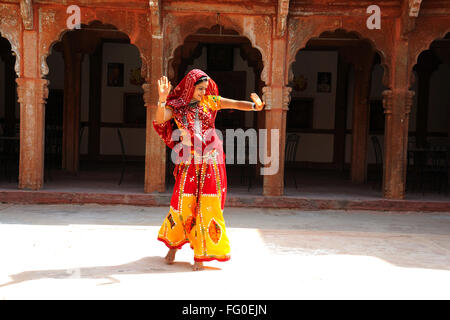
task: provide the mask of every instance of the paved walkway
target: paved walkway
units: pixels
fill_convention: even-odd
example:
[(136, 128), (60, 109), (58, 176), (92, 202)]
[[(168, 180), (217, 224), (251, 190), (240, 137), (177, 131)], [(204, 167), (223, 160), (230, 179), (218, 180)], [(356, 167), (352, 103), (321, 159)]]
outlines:
[(0, 299), (450, 299), (450, 213), (415, 213), (323, 211), (311, 211), (240, 208), (225, 208), (225, 216), (232, 248), (232, 259), (225, 263), (214, 262), (206, 263), (206, 272), (191, 272), (192, 252), (186, 245), (177, 255), (176, 263), (171, 266), (165, 264), (163, 259), (168, 249), (156, 239), (159, 227), (168, 210), (163, 207), (85, 205), (22, 205), (0, 204)]

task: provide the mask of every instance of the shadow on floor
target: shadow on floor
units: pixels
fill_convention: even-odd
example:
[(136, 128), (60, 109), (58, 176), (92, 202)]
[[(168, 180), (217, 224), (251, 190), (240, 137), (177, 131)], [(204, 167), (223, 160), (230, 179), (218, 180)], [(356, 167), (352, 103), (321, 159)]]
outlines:
[(268, 249), (279, 254), (314, 256), (336, 255), (343, 256), (364, 256), (377, 258), (396, 266), (406, 268), (420, 268), (442, 270), (450, 270), (449, 237), (444, 235), (384, 234), (374, 234), (358, 232), (339, 232), (331, 231), (323, 232), (312, 231), (292, 232), (280, 230), (259, 230), (260, 235)]
[[(44, 279), (105, 279), (105, 282), (97, 285), (107, 285), (121, 282), (113, 276), (118, 275), (126, 275), (143, 274), (193, 272), (191, 263), (185, 262), (176, 262), (171, 265), (167, 265), (163, 257), (152, 256), (154, 257), (147, 257), (126, 264), (111, 266), (86, 267), (54, 270), (45, 270), (27, 271), (12, 275), (10, 275), (11, 281), (0, 285), (0, 288), (17, 284), (28, 281)], [(205, 270), (209, 271), (222, 270), (218, 268), (205, 266)]]

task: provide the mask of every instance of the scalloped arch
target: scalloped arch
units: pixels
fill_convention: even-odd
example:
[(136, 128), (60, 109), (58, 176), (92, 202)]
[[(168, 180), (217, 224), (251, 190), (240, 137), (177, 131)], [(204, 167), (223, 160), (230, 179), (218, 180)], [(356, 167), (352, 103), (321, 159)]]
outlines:
[(21, 59), (20, 52), (20, 48), (13, 44), (13, 43), (9, 37), (2, 32), (1, 27), (0, 30), (0, 37), (2, 37), (8, 41), (11, 47), (12, 52), (13, 51), (16, 58), (15, 60), (15, 64), (14, 69), (17, 76), (20, 77), (21, 75), (20, 63)]
[(382, 82), (385, 87), (389, 87), (389, 70), (388, 65), (386, 62), (386, 55), (381, 49), (377, 48), (375, 40), (369, 37), (365, 36), (359, 32), (354, 30), (348, 30), (344, 28), (332, 28), (326, 26), (317, 29), (314, 33), (307, 37), (305, 37), (295, 49), (295, 54), (289, 57), (287, 64), (288, 71), (287, 73), (288, 77), (287, 82), (292, 81), (293, 75), (292, 68), (297, 56), (298, 52), (305, 48), (310, 40), (313, 38), (318, 38), (327, 33), (334, 33), (338, 31), (341, 31), (354, 36), (361, 40), (367, 41), (375, 51), (377, 53), (380, 55), (381, 62), (380, 65), (384, 68), (383, 78)]
[[(142, 68), (141, 73), (143, 77), (148, 78), (148, 62), (151, 56), (151, 44), (149, 40), (151, 37), (150, 29), (148, 26), (147, 15), (142, 13), (127, 12), (123, 13), (118, 13), (106, 11), (98, 12), (94, 10), (87, 8), (82, 16), (81, 25), (90, 26), (94, 23), (99, 22), (104, 25), (110, 26), (126, 35), (129, 39), (131, 44), (138, 49), (142, 64)], [(48, 33), (50, 35), (40, 43), (41, 77), (47, 76), (49, 69), (46, 60), (50, 54), (52, 46), (63, 39), (64, 34), (73, 30), (67, 28), (65, 20), (60, 18), (60, 15), (56, 15), (56, 11), (51, 12), (45, 12), (40, 14), (54, 15), (50, 19), (53, 25)], [(45, 18), (40, 19), (45, 21)], [(108, 23), (103, 22), (108, 20)]]
[[(171, 63), (175, 57), (175, 53), (176, 49), (183, 45), (187, 37), (197, 32), (198, 30), (203, 28), (210, 29), (217, 25), (217, 20), (213, 17), (209, 16), (204, 19), (192, 18), (192, 23), (189, 23), (189, 19), (185, 23), (188, 27), (180, 29), (179, 27), (177, 30), (177, 36), (172, 36), (170, 43), (166, 45), (165, 49), (168, 54), (165, 59), (163, 69), (166, 74), (174, 73)], [(263, 64), (263, 69), (261, 73), (261, 80), (267, 83), (267, 70), (268, 52), (257, 43), (255, 34), (253, 31), (253, 27), (244, 28), (241, 24), (234, 20), (233, 17), (221, 16), (220, 25), (229, 30), (232, 30), (236, 32), (240, 35), (248, 39), (253, 48), (257, 49), (261, 55)], [(165, 18), (164, 26), (170, 25), (172, 19), (177, 19), (173, 17), (169, 16)], [(244, 19), (243, 24), (252, 25), (250, 19)]]
[[(10, 43), (11, 49), (15, 54), (16, 58), (14, 69), (17, 76), (20, 77), (21, 75), (21, 41), (19, 40), (19, 36), (22, 31), (22, 24), (18, 21), (21, 21), (16, 11), (12, 10), (8, 10), (9, 15), (2, 15), (2, 20), (0, 24), (0, 37), (5, 38)], [(19, 25), (19, 27), (11, 28), (11, 30), (7, 30), (7, 25), (9, 24), (13, 26), (13, 27)], [(7, 22), (4, 25), (3, 22)]]
[(412, 64), (412, 67), (416, 64), (419, 56), (423, 51), (428, 50), (433, 42), (437, 40), (444, 39), (445, 37), (450, 35), (450, 29), (441, 32), (430, 40), (425, 42), (424, 45), (420, 46), (414, 54), (413, 56), (413, 60), (414, 64)]
[(433, 42), (437, 40), (443, 39), (448, 36), (450, 36), (450, 29), (447, 29), (449, 30), (439, 32), (434, 38), (429, 37), (432, 40), (426, 41), (425, 41), (423, 45), (417, 48), (412, 57), (412, 60), (409, 65), (410, 67), (409, 71), (410, 75), (410, 80), (409, 87), (411, 88), (414, 84), (416, 80), (416, 77), (414, 72), (413, 71), (414, 66), (416, 65), (420, 54), (427, 50), (429, 50)]

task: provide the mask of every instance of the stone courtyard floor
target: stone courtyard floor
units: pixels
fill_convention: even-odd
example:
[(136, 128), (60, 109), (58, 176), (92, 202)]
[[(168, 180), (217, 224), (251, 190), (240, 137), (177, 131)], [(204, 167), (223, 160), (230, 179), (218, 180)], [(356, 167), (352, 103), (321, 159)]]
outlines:
[(156, 240), (158, 229), (168, 211), (166, 207), (155, 207), (112, 205), (34, 205), (0, 204), (0, 299), (245, 299), (450, 299), (450, 213), (347, 211), (304, 211), (288, 209), (226, 208), (224, 212), (233, 255), (229, 262), (207, 262), (205, 272), (191, 272), (193, 250), (186, 246), (178, 252), (175, 265), (166, 265), (163, 259), (167, 251), (164, 244)]

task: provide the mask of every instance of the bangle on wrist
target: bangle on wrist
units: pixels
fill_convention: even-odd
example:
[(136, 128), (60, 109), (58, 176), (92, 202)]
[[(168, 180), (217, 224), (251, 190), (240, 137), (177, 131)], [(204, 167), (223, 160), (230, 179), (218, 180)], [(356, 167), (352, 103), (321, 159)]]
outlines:
[(252, 110), (255, 111), (256, 111), (255, 107), (255, 103), (252, 103)]
[(158, 103), (161, 108), (165, 108), (166, 104), (166, 101), (163, 102), (159, 101)]

